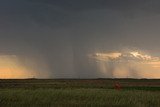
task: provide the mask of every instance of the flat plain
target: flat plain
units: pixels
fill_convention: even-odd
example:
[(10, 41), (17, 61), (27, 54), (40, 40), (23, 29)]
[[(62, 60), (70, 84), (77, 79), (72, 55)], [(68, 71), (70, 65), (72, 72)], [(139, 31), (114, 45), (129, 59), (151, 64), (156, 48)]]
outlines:
[[(158, 79), (1, 79), (0, 82), (0, 106), (5, 107), (13, 107), (17, 106), (30, 107), (159, 107), (160, 105), (160, 80)], [(116, 84), (120, 84), (120, 89), (116, 89)]]

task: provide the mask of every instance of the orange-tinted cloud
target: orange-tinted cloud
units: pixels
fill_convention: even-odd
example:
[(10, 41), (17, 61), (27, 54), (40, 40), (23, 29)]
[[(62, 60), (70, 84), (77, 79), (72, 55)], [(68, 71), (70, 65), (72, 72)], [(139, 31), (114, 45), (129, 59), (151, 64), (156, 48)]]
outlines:
[(107, 53), (94, 53), (89, 55), (89, 58), (93, 59), (96, 61), (97, 67), (99, 71), (100, 72), (104, 74), (104, 76), (108, 77), (125, 78), (127, 77), (132, 78), (160, 78), (160, 57), (154, 56), (147, 54), (146, 53), (142, 51), (137, 51), (138, 50), (134, 51), (125, 51), (117, 52), (119, 51)]
[(18, 78), (26, 78), (41, 77), (48, 77), (48, 74), (46, 70), (45, 73), (46, 74), (40, 73), (41, 72), (37, 70), (39, 69), (34, 68), (34, 69), (28, 66), (24, 66), (26, 65), (22, 63), (16, 55), (0, 55), (0, 79)]

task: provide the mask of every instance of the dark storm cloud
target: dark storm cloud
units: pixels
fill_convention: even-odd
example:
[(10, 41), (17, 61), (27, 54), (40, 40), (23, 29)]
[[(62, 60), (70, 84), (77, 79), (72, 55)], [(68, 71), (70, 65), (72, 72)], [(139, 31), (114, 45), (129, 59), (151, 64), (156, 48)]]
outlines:
[(62, 8), (72, 10), (74, 11), (81, 10), (81, 11), (93, 9), (116, 9), (121, 10), (134, 9), (138, 8), (136, 9), (142, 9), (157, 10), (159, 9), (159, 5), (160, 1), (158, 0), (138, 0), (140, 1), (132, 0), (68, 0), (70, 1), (66, 0), (44, 0), (46, 1), (42, 0), (28, 0), (31, 2), (39, 3), (44, 4), (56, 6), (58, 6)]
[[(87, 78), (98, 77), (102, 75), (97, 69), (94, 62), (90, 62), (87, 56), (88, 54), (93, 53), (97, 51), (108, 51), (117, 50), (124, 46), (139, 47), (144, 49), (156, 51), (160, 52), (158, 45), (159, 45), (159, 30), (160, 24), (159, 20), (160, 0), (13, 0), (0, 0), (0, 50), (1, 54), (14, 54), (20, 57), (23, 63), (28, 58), (34, 59), (36, 63), (44, 61), (49, 67), (52, 74), (51, 77), (83, 77)], [(26, 66), (31, 66), (27, 61)]]

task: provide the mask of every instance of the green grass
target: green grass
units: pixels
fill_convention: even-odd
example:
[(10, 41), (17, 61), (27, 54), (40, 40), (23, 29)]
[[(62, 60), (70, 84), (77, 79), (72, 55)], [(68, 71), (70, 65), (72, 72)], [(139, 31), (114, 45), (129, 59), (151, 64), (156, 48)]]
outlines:
[(140, 86), (138, 87), (123, 87), (123, 90), (136, 90), (149, 91), (160, 91), (160, 87), (153, 87), (149, 86), (149, 87), (144, 86)]
[[(0, 107), (160, 107), (160, 80), (150, 80), (144, 79), (140, 80), (132, 79), (105, 79), (82, 80), (78, 80), (70, 79), (72, 80), (67, 80), (59, 79), (61, 80), (48, 79), (44, 80), (38, 79), (28, 79), (24, 80), (0, 80)], [(122, 86), (122, 90), (116, 90), (115, 91), (114, 86), (117, 82)]]
[(123, 91), (124, 90), (119, 91), (111, 89), (38, 89), (34, 90), (16, 89), (1, 89), (0, 92), (0, 105), (4, 107), (9, 106), (15, 107), (20, 106), (30, 107), (28, 106), (37, 107), (43, 106), (54, 107), (102, 107), (125, 107), (123, 106), (129, 107), (133, 107), (131, 106), (138, 107), (159, 107), (160, 105), (160, 92), (140, 91), (135, 90)]

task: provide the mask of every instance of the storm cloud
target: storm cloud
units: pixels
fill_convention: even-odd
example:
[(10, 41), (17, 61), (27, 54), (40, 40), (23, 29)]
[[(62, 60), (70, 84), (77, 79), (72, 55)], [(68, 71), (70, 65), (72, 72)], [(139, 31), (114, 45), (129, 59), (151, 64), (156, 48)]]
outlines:
[[(120, 51), (126, 47), (136, 48), (144, 50), (150, 53), (154, 56), (160, 56), (159, 42), (160, 36), (159, 37), (160, 31), (159, 29), (160, 25), (160, 0), (141, 0), (139, 1), (131, 0), (60, 0), (2, 0), (0, 2), (0, 55), (4, 55), (9, 57), (12, 63), (14, 61), (11, 57), (14, 55), (23, 68), (25, 68), (25, 71), (32, 72), (37, 72), (30, 74), (38, 78), (90, 78), (113, 77), (112, 71), (115, 67), (114, 63), (110, 63), (110, 65), (103, 65), (105, 66), (109, 66), (109, 69), (107, 69), (110, 73), (104, 75), (96, 65), (96, 61), (89, 61), (91, 60), (88, 56), (89, 54)], [(133, 73), (133, 77), (139, 77), (138, 74)], [(132, 68), (128, 71), (135, 71)], [(123, 71), (117, 71), (120, 73)]]

